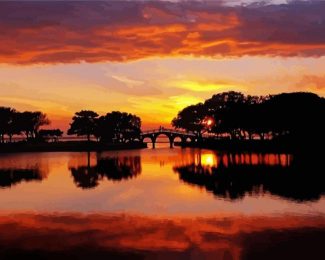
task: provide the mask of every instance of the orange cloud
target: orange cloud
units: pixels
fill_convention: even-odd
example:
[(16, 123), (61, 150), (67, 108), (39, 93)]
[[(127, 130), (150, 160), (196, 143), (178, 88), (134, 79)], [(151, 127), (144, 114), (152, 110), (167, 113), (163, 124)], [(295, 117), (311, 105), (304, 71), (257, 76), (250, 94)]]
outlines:
[(296, 86), (299, 88), (308, 88), (312, 90), (313, 91), (321, 90), (325, 89), (325, 75), (304, 75), (300, 81), (298, 82)]
[(325, 2), (295, 2), (285, 5), (264, 5), (240, 7), (225, 7), (219, 3), (201, 2), (131, 2), (127, 1), (109, 2), (58, 2), (0, 2), (0, 63), (24, 64), (43, 63), (77, 63), (83, 61), (89, 62), (122, 61), (141, 59), (151, 57), (180, 56), (235, 57), (248, 55), (289, 56), (308, 56), (317, 57), (325, 55), (325, 24), (323, 18), (325, 7)]

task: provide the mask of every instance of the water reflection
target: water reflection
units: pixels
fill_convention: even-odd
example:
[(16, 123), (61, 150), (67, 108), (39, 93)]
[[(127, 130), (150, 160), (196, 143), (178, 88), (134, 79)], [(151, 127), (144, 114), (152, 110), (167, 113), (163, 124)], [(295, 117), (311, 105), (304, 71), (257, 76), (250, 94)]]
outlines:
[(24, 181), (28, 182), (29, 181), (41, 181), (43, 178), (42, 174), (40, 174), (39, 170), (36, 168), (32, 169), (0, 169), (0, 187), (4, 188), (13, 186)]
[(83, 215), (79, 214), (26, 214), (0, 215), (0, 259), (19, 259), (31, 257), (35, 259), (219, 259), (223, 260), (232, 259), (324, 259), (323, 242), (325, 238), (325, 226), (324, 217), (299, 216), (261, 217), (238, 217), (234, 216), (225, 218), (219, 216), (204, 218), (186, 218), (178, 217), (170, 219), (150, 217), (141, 215), (119, 214), (110, 215), (100, 214)]
[(215, 196), (233, 200), (242, 198), (246, 196), (262, 195), (268, 193), (290, 199), (299, 201), (312, 200), (318, 200), (324, 192), (324, 187), (321, 176), (322, 170), (318, 160), (313, 160), (305, 155), (302, 157), (283, 154), (254, 154), (246, 153), (238, 154), (205, 152), (197, 152), (192, 155), (192, 159), (186, 164), (179, 164), (173, 167), (175, 172), (179, 174), (179, 178), (186, 183), (199, 186), (214, 194)]
[(98, 186), (100, 181), (109, 180), (114, 181), (118, 181), (130, 179), (135, 177), (141, 174), (141, 158), (138, 156), (111, 157), (101, 158), (99, 154), (95, 163), (92, 160), (89, 152), (87, 156), (87, 161), (86, 165), (70, 166), (69, 169), (73, 178), (75, 184), (79, 187), (83, 189), (89, 189), (94, 188)]
[(22, 162), (18, 160), (14, 160), (10, 158), (2, 157), (0, 160), (0, 188), (9, 188), (23, 182), (32, 182), (34, 181), (39, 182), (47, 178), (49, 171), (47, 166), (45, 162), (40, 161), (30, 160)]
[[(97, 153), (61, 153), (9, 154), (0, 156), (0, 184), (7, 189), (0, 189), (0, 210), (17, 211), (22, 209), (47, 211), (108, 212), (131, 212), (166, 215), (184, 214), (197, 215), (211, 214), (215, 212), (253, 214), (273, 214), (277, 212), (294, 212), (298, 214), (325, 213), (324, 183), (321, 178), (324, 169), (319, 159), (281, 154), (233, 154), (194, 149), (163, 149), (147, 150), (116, 151)], [(39, 194), (43, 194), (41, 200)]]
[(8, 188), (21, 180), (22, 184), (10, 189), (0, 189), (0, 259), (91, 259), (251, 259), (324, 259), (323, 242), (325, 238), (325, 198), (320, 196), (324, 193), (322, 178), (323, 168), (321, 160), (305, 156), (301, 157), (282, 154), (240, 154), (218, 153), (204, 149), (169, 149), (118, 151), (99, 153), (48, 153), (4, 155), (0, 157), (0, 184)]
[(219, 167), (227, 167), (231, 165), (245, 165), (256, 166), (261, 165), (278, 166), (289, 167), (294, 156), (287, 154), (272, 154), (242, 153), (238, 154), (234, 153), (221, 153), (210, 151), (203, 151), (197, 150), (190, 155), (190, 160), (189, 164), (192, 163), (203, 167), (207, 170), (212, 167), (216, 168)]
[(202, 153), (204, 154), (199, 154), (197, 160), (197, 164), (198, 164), (208, 167), (217, 166), (217, 162), (216, 157), (213, 153)]

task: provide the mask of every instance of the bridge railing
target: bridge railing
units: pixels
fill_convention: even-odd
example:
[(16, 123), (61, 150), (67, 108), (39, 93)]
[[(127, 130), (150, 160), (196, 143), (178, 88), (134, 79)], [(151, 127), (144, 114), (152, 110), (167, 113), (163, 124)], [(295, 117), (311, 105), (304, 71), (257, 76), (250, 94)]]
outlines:
[(159, 129), (154, 129), (150, 130), (142, 131), (141, 135), (157, 133), (169, 133), (178, 134), (191, 135), (195, 136), (196, 134), (192, 132), (183, 131), (179, 130), (165, 128), (161, 128)]

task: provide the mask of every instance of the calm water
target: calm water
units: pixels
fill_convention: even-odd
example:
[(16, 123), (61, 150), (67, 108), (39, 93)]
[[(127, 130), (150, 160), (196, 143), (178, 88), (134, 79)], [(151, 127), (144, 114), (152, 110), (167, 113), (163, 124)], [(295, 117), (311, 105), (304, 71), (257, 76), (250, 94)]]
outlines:
[[(198, 149), (160, 148), (126, 151), (95, 153), (46, 153), (2, 154), (0, 160), (0, 256), (7, 258), (19, 257), (37, 252), (38, 256), (48, 258), (75, 256), (80, 258), (97, 253), (96, 258), (111, 256), (115, 258), (160, 258), (247, 259), (265, 257), (265, 252), (270, 251), (267, 255), (271, 257), (285, 256), (285, 252), (301, 257), (305, 257), (322, 252), (321, 242), (325, 237), (325, 205), (324, 188), (319, 167), (310, 167), (309, 162), (302, 163), (302, 159), (287, 154), (231, 154)], [(252, 239), (258, 240), (253, 248), (251, 243)], [(278, 242), (266, 242), (269, 238)], [(303, 242), (301, 249), (296, 248)]]

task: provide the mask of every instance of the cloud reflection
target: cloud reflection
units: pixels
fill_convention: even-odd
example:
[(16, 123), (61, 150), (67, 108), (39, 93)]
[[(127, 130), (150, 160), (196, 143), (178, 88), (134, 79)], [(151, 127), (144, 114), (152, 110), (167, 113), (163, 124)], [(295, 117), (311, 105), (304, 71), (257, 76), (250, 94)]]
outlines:
[[(124, 214), (107, 215), (91, 214), (86, 215), (76, 214), (38, 214), (20, 213), (20, 214), (0, 215), (0, 257), (4, 259), (29, 255), (49, 259), (60, 257), (64, 259), (74, 257), (81, 259), (86, 259), (91, 256), (97, 258), (111, 257), (115, 259), (123, 259), (127, 258), (138, 259), (198, 259), (254, 259), (266, 255), (279, 256), (290, 253), (292, 257), (307, 254), (312, 258), (324, 256), (322, 245), (325, 229), (323, 217), (303, 217), (293, 216), (269, 217), (248, 217), (238, 216), (226, 217), (220, 216), (205, 218), (181, 218), (177, 217), (170, 219)], [(267, 241), (268, 249), (261, 241)], [(301, 241), (301, 235), (304, 235), (305, 240)], [(272, 243), (267, 239), (272, 237)]]

